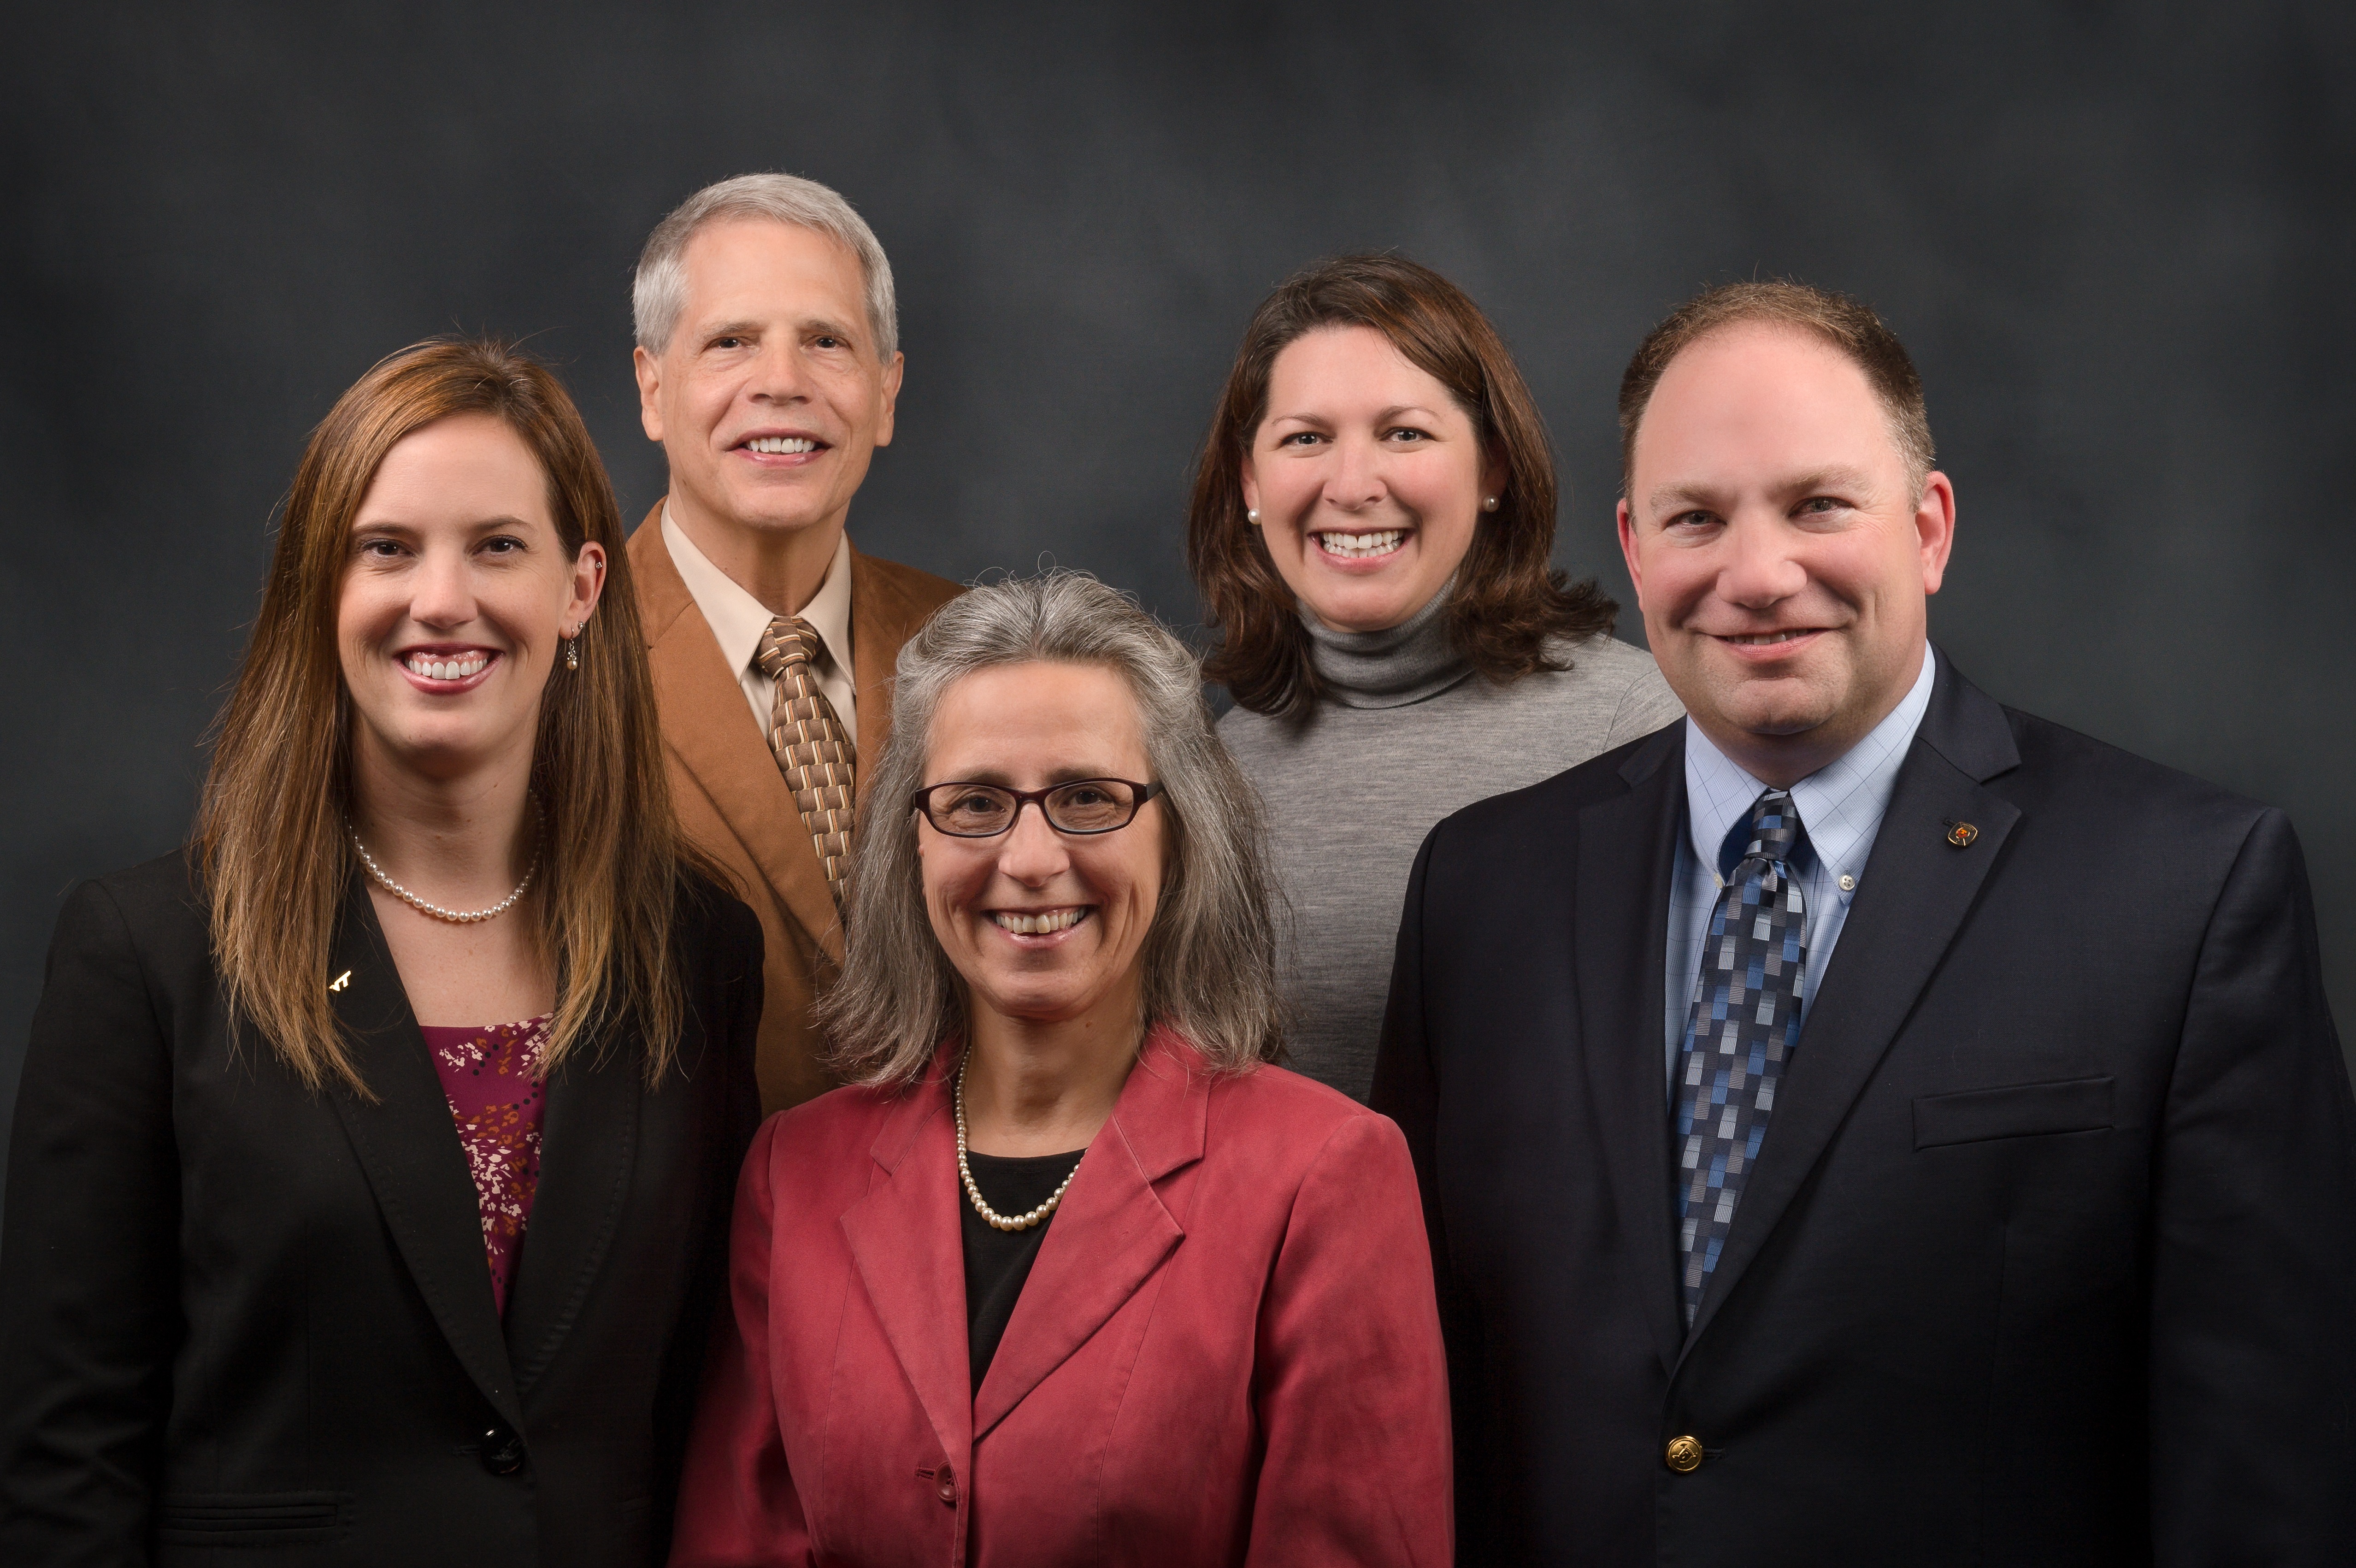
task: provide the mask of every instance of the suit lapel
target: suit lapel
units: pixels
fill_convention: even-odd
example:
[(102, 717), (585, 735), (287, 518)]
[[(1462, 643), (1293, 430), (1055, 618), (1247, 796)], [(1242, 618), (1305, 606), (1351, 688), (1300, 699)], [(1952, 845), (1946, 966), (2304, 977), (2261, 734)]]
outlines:
[[(1684, 1332), (1677, 1296), (1671, 1173), (1673, 1160), (1665, 1055), (1665, 942), (1676, 837), (1684, 823), (1684, 726), (1681, 722), (1654, 736), (1622, 766), (1630, 792), (1587, 808), (1580, 816), (1576, 918), (1572, 947), (1578, 978), (1582, 1054), (1616, 1206), (1634, 1256), (1642, 1305), (1665, 1369), (1674, 1365)], [(1643, 890), (1632, 908), (1629, 890)]]
[(644, 1092), (642, 1060), (610, 1033), (605, 1038), (585, 1042), (547, 1079), (541, 1176), (520, 1250), (505, 1325), (505, 1337), (516, 1375), (527, 1388), (549, 1367), (600, 1271), (632, 1183)]
[(520, 1403), (494, 1299), (482, 1236), (479, 1202), (450, 1109), (368, 897), (356, 875), (345, 894), (329, 972), (350, 977), (333, 994), (338, 1020), (370, 1099), (340, 1083), (328, 1091), (367, 1176), (388, 1230), (430, 1311), (466, 1371), (503, 1419), (518, 1431), (524, 1431)]
[(974, 1435), (979, 1440), (1097, 1332), (1162, 1263), (1183, 1238), (1184, 1231), (1158, 1197), (1153, 1182), (1202, 1157), (1205, 1143), (1210, 1079), (1190, 1049), (1159, 1031), (1148, 1039), (1106, 1125), (1091, 1144), (1050, 1226), (973, 1404)]
[[(1760, 1160), (1741, 1196), (1724, 1252), (1702, 1299), (1687, 1345), (1698, 1338), (1792, 1204), (1877, 1067), (1966, 918), (2020, 811), (1982, 784), (2019, 763), (2002, 709), (1955, 673), (1942, 657), (1932, 703), (1899, 774), (1853, 904), (1783, 1079)], [(1948, 829), (1961, 821), (1978, 830), (1966, 847), (1949, 843)]]
[(895, 1356), (948, 1454), (963, 1455), (972, 1440), (973, 1405), (964, 1320), (964, 1278), (954, 1139), (944, 1052), (928, 1078), (903, 1096), (888, 1116), (870, 1153), (878, 1167), (869, 1191), (840, 1221), (864, 1288)]
[[(792, 916), (837, 963), (842, 959), (842, 938), (836, 908), (805, 823), (737, 682), (662, 539), (660, 502), (630, 539), (630, 553), (665, 744), (697, 781)], [(857, 623), (857, 575), (854, 568), (854, 644), (862, 648), (871, 641)]]
[(851, 607), (852, 673), (856, 702), (857, 753), (854, 778), (854, 809), (863, 815), (867, 800), (867, 783), (878, 767), (890, 733), (892, 684), (898, 650), (924, 618), (918, 606), (853, 547), (851, 553)]

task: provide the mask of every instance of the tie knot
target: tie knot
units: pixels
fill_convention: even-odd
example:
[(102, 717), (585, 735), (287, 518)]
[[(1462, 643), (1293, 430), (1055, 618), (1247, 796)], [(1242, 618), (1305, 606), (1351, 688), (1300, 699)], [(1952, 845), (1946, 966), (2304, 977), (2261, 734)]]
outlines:
[(1795, 804), (1788, 790), (1765, 790), (1754, 803), (1751, 815), (1751, 836), (1742, 858), (1787, 864), (1803, 832)]
[(755, 662), (763, 673), (776, 680), (790, 666), (812, 661), (824, 644), (815, 628), (802, 618), (779, 617), (772, 620), (757, 646)]

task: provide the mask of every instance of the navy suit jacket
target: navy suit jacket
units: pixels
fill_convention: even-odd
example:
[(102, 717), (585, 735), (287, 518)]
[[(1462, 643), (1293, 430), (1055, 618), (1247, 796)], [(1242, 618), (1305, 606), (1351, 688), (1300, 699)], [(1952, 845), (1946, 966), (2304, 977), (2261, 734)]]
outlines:
[[(2356, 1112), (2323, 990), (2303, 859), (2283, 814), (1992, 702), (1941, 660), (1936, 686), (1780, 1090), (1765, 1143), (1691, 1332), (1680, 1323), (1663, 1048), (1665, 920), (1676, 837), (1686, 830), (1682, 724), (1440, 822), (1413, 868), (1372, 1103), (1401, 1122), (1419, 1170), (1451, 1358), (1462, 1561), (1594, 1564), (2351, 1563), (2356, 1543)], [(1705, 1450), (1689, 1474), (1664, 1462), (1680, 1434)]]

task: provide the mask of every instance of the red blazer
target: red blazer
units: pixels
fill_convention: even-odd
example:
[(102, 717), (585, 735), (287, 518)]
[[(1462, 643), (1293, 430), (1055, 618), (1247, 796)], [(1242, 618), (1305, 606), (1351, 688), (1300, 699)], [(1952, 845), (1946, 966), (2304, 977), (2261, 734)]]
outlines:
[(971, 1394), (948, 1048), (913, 1090), (843, 1088), (766, 1122), (745, 1165), (733, 1227), (734, 1332), (715, 1346), (682, 1483), (672, 1564), (991, 1565), (1447, 1564), (1451, 1553), (1451, 1455), (1445, 1369), (1418, 1190), (1404, 1141), (1393, 1123), (1322, 1085), (1274, 1067), (1215, 1078), (1183, 1039), (1156, 1030), (1056, 1212), (980, 1391)]

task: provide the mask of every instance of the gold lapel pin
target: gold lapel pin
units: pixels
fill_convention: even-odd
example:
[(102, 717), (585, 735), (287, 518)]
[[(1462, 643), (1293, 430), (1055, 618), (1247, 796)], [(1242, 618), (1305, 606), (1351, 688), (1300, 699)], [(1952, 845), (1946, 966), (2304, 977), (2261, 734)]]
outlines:
[(1965, 848), (1974, 842), (1978, 835), (1978, 828), (1967, 822), (1957, 821), (1947, 823), (1948, 829), (1945, 836), (1948, 843), (1955, 848)]
[(329, 983), (327, 989), (331, 992), (340, 992), (347, 988), (352, 972), (348, 969)]

